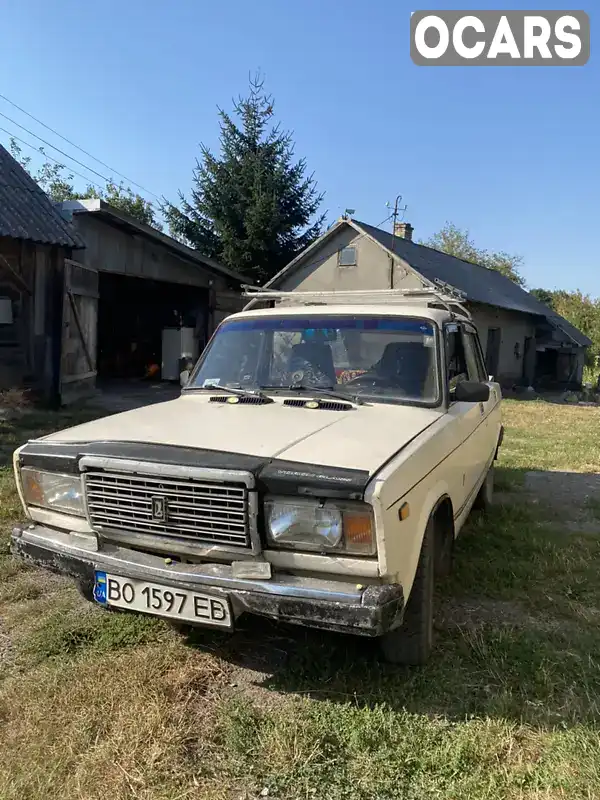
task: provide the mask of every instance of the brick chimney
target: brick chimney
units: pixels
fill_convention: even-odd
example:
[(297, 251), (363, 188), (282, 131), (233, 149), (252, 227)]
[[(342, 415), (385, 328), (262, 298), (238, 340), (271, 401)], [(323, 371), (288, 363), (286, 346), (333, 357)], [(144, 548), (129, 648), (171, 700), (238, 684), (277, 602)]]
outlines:
[(414, 229), (410, 223), (402, 222), (396, 222), (394, 226), (394, 235), (412, 242), (412, 237)]

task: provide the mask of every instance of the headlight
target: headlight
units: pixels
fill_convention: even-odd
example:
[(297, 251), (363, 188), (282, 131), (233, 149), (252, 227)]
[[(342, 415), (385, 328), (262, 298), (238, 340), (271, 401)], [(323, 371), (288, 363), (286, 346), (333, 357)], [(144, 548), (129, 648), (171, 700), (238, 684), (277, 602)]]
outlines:
[(23, 467), (20, 473), (24, 500), (27, 505), (44, 507), (59, 512), (80, 516), (85, 516), (81, 477), (54, 473)]
[(274, 545), (310, 550), (344, 552), (365, 555), (373, 555), (376, 551), (372, 509), (364, 503), (327, 502), (323, 503), (312, 499), (280, 497), (282, 498), (266, 498), (265, 503), (265, 521), (268, 540)]

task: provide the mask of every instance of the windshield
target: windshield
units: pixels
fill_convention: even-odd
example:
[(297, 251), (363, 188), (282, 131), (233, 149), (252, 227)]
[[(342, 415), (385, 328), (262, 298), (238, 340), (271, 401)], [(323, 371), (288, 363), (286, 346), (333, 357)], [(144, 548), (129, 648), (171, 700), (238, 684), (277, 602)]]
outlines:
[(194, 372), (187, 388), (231, 387), (251, 390), (326, 389), (353, 396), (396, 402), (436, 403), (439, 395), (436, 350), (436, 331), (432, 321), (405, 317), (323, 315), (319, 316), (269, 316), (232, 320), (221, 325)]

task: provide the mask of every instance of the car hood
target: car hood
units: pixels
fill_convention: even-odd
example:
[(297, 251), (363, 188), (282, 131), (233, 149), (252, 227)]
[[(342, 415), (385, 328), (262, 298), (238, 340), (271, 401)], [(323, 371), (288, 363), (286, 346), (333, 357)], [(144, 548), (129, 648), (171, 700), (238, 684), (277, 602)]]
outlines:
[(234, 453), (335, 467), (366, 470), (372, 473), (443, 414), (439, 410), (396, 405), (378, 404), (365, 405), (342, 411), (288, 407), (278, 400), (270, 404), (258, 405), (211, 403), (206, 396), (188, 394), (173, 400), (102, 418), (44, 437), (43, 441), (51, 443), (130, 442), (168, 445)]

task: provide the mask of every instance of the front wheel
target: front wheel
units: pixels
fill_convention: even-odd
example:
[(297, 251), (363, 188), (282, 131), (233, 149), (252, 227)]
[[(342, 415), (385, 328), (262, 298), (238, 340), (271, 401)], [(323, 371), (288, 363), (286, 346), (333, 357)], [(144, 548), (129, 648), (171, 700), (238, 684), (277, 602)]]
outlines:
[(428, 523), (423, 540), (417, 569), (401, 627), (381, 636), (380, 645), (384, 659), (390, 663), (419, 666), (426, 662), (431, 652), (433, 633), (433, 614), (435, 559), (435, 522), (433, 518)]
[(99, 603), (95, 600), (93, 592), (93, 583), (86, 581), (75, 579), (75, 586), (79, 594), (83, 599), (92, 604), (97, 608), (106, 612), (115, 613), (121, 612), (125, 609), (121, 609)]

